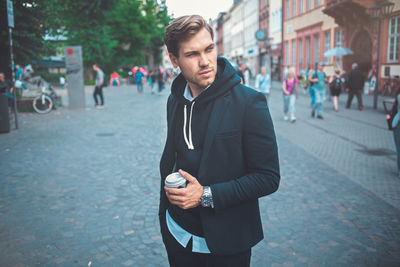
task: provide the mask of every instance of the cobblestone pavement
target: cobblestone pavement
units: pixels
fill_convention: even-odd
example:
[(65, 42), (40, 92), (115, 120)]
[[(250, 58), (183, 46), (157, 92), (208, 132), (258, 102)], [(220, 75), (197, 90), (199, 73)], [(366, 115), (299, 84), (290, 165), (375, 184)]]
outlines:
[[(87, 91), (87, 108), (80, 110), (59, 109), (46, 115), (20, 113), (20, 129), (0, 136), (0, 266), (168, 266), (165, 251), (160, 237), (157, 214), (159, 194), (159, 179), (158, 165), (166, 134), (165, 107), (168, 92), (152, 96), (147, 87), (143, 95), (138, 95), (134, 86), (105, 88), (105, 110), (92, 109), (91, 88)], [(337, 113), (333, 112), (329, 102), (325, 103), (326, 111), (324, 121), (310, 118), (309, 97), (302, 93), (297, 103), (297, 122), (292, 124), (282, 120), (282, 97), (276, 87), (269, 101), (278, 139), (282, 180), (278, 192), (260, 200), (265, 237), (253, 250), (252, 266), (400, 266), (400, 181), (396, 173), (394, 147), (392, 133), (386, 130), (384, 114), (367, 108), (363, 111), (342, 109)]]

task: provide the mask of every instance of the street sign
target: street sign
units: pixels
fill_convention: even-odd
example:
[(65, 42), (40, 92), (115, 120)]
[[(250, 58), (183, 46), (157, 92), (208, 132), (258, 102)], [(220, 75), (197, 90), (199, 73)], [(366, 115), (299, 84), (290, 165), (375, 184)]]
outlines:
[(13, 5), (12, 0), (7, 0), (7, 6), (8, 22), (8, 26), (12, 28), (14, 28), (14, 22)]
[(84, 84), (83, 71), (82, 50), (82, 46), (68, 46), (64, 48), (64, 50), (66, 59), (67, 83), (69, 106), (70, 109), (85, 108), (85, 97)]

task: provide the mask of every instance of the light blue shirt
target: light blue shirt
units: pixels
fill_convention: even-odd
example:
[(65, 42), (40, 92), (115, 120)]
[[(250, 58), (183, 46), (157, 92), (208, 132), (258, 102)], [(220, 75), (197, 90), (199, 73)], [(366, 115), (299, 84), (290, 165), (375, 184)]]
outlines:
[(255, 87), (260, 90), (260, 92), (268, 94), (270, 93), (271, 83), (270, 75), (267, 72), (264, 77), (261, 73), (256, 76), (256, 78)]
[[(166, 209), (166, 221), (168, 229), (173, 237), (185, 248), (192, 237), (192, 252), (203, 253), (207, 254), (211, 253), (207, 246), (205, 238), (194, 235), (190, 233), (185, 230), (174, 221)], [(194, 99), (191, 94), (187, 83), (185, 89), (183, 96), (188, 100), (193, 101)], [(205, 88), (205, 90), (208, 89), (210, 85)]]
[(166, 221), (168, 229), (173, 237), (185, 248), (192, 237), (192, 252), (203, 253), (207, 254), (211, 253), (207, 246), (205, 238), (194, 235), (188, 232), (178, 225), (172, 218), (167, 209), (166, 214)]

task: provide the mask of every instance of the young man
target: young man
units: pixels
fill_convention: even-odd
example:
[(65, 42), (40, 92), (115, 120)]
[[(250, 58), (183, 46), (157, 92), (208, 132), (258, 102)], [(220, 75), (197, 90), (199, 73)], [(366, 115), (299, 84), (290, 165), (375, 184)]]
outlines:
[(319, 119), (323, 119), (323, 103), (325, 100), (326, 90), (325, 86), (325, 82), (327, 79), (327, 77), (324, 71), (323, 72), (324, 65), (323, 63), (319, 63), (317, 67), (316, 66), (317, 70), (314, 72), (309, 80), (314, 83), (313, 84), (313, 89), (315, 97), (315, 102), (312, 108), (311, 116), (315, 118), (315, 113), (317, 114), (317, 118)]
[[(277, 147), (273, 125), (264, 95), (240, 84), (240, 77), (230, 63), (224, 58), (217, 59), (212, 29), (200, 15), (178, 17), (167, 27), (164, 38), (173, 66), (180, 68), (181, 74), (173, 81), (167, 107), (168, 134), (160, 164), (161, 184), (159, 213), (161, 232), (171, 266), (250, 266), (251, 248), (263, 238), (263, 234), (258, 203), (258, 198), (277, 191), (280, 179)], [(178, 170), (187, 181), (186, 188), (165, 188), (165, 179), (167, 175)]]
[(262, 66), (264, 67), (261, 67), (261, 71), (258, 75), (257, 73), (255, 85), (256, 89), (264, 94), (268, 100), (270, 94), (271, 82), (271, 78), (266, 68), (266, 66)]
[[(98, 108), (103, 108), (104, 106), (104, 99), (102, 90), (104, 83), (104, 73), (97, 64), (94, 64), (93, 66), (93, 70), (97, 72), (96, 79), (95, 89), (93, 95), (95, 103), (95, 107)], [(100, 99), (100, 106), (97, 99), (97, 95), (99, 95)]]

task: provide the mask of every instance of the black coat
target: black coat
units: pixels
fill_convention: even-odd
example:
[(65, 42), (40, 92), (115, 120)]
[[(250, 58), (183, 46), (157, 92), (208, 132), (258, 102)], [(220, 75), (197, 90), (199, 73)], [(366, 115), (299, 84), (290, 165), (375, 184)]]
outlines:
[(364, 78), (362, 74), (358, 69), (353, 69), (349, 74), (347, 80), (347, 87), (348, 87), (350, 91), (354, 91), (354, 92), (358, 91), (363, 90), (364, 84)]
[[(263, 239), (263, 234), (259, 209), (258, 198), (271, 194), (278, 189), (280, 178), (277, 145), (273, 125), (264, 95), (242, 85), (238, 84), (224, 94), (215, 98), (204, 142), (197, 179), (203, 186), (210, 185), (213, 194), (214, 208), (202, 208), (200, 214), (204, 233), (208, 247), (213, 254), (228, 254), (237, 253), (250, 248)], [(178, 107), (178, 102), (175, 96), (171, 95), (168, 100), (167, 109), (168, 132), (167, 139), (160, 164), (161, 179), (160, 202), (159, 213), (162, 236), (167, 230), (165, 223), (165, 212), (169, 204), (163, 187), (166, 176), (174, 171), (175, 159), (174, 130), (174, 121)]]

